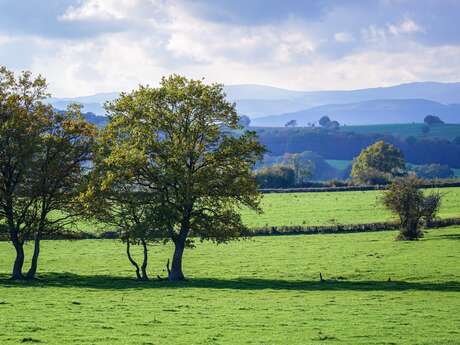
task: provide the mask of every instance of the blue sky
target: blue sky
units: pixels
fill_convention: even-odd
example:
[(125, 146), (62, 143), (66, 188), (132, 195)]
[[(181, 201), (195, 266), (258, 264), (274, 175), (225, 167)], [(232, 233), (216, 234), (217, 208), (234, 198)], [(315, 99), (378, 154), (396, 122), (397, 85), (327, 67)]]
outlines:
[(300, 90), (347, 89), (382, 86), (414, 81), (460, 81), (460, 31), (458, 21), (460, 10), (460, 0), (317, 0), (305, 1), (283, 0), (40, 0), (0, 0), (0, 63), (14, 70), (28, 69), (46, 76), (53, 94), (57, 96), (72, 96), (131, 89), (140, 83), (156, 85), (161, 76), (173, 73), (229, 84), (262, 84)]

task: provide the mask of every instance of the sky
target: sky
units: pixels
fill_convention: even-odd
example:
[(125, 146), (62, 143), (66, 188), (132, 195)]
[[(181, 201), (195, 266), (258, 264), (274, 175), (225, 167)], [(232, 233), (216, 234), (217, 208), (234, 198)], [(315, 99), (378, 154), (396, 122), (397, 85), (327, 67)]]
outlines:
[(46, 76), (52, 95), (63, 97), (82, 96), (101, 92), (128, 91), (140, 84), (156, 86), (162, 76), (177, 73), (192, 78), (203, 78), (207, 81), (228, 84), (259, 84), (297, 90), (351, 89), (384, 86), (416, 81), (460, 81), (460, 27), (458, 23), (460, 0), (194, 0), (0, 0), (0, 63), (15, 71), (28, 70)]

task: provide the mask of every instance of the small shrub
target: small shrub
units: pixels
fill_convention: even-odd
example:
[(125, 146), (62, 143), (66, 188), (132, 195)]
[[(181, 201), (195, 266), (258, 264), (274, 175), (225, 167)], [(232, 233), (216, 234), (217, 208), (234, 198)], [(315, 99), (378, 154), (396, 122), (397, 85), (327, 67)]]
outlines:
[(427, 224), (431, 223), (440, 207), (441, 195), (438, 193), (433, 193), (425, 197), (421, 188), (421, 182), (414, 174), (410, 176), (396, 179), (390, 186), (388, 190), (384, 192), (383, 205), (399, 217), (400, 225), (400, 233), (397, 238), (401, 240), (414, 240), (423, 237), (423, 233), (420, 227), (423, 218)]

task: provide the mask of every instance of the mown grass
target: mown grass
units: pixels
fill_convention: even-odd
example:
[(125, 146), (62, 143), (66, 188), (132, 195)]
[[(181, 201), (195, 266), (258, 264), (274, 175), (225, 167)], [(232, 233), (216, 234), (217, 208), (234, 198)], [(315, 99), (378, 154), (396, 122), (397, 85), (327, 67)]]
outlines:
[[(330, 192), (308, 193), (282, 193), (265, 194), (262, 200), (262, 206), (264, 213), (260, 214), (247, 210), (242, 210), (242, 216), (245, 223), (250, 227), (311, 225), (357, 224), (390, 221), (396, 219), (381, 204), (381, 191), (354, 191), (352, 192)], [(438, 190), (444, 194), (439, 216), (443, 218), (460, 217), (460, 188), (442, 188)]]
[[(125, 256), (122, 244), (113, 240), (44, 241), (38, 281), (17, 283), (6, 280), (13, 257), (12, 245), (0, 242), (0, 344), (5, 345), (25, 343), (66, 344), (315, 344), (460, 344), (460, 227), (429, 231), (424, 239), (414, 242), (394, 242), (395, 232), (328, 235), (261, 237), (220, 246), (204, 243), (185, 253), (185, 271), (190, 280), (177, 284), (155, 281), (140, 283), (132, 280), (133, 273)], [(161, 269), (173, 249), (169, 246), (152, 246), (150, 275), (164, 274)], [(326, 282), (319, 282), (319, 271), (323, 274)]]

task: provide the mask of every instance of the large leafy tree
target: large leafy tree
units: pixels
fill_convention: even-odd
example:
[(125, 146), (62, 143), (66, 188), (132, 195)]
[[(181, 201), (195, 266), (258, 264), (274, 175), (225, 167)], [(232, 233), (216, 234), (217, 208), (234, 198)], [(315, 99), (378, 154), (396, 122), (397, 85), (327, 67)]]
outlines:
[(106, 144), (113, 148), (108, 151), (107, 160), (117, 161), (125, 166), (136, 182), (136, 189), (150, 192), (152, 203), (156, 205), (156, 214), (153, 226), (160, 232), (164, 232), (174, 244), (174, 252), (168, 274), (169, 280), (183, 280), (182, 259), (185, 248), (197, 238), (220, 242), (224, 242), (238, 237), (246, 230), (237, 208), (244, 205), (257, 211), (260, 197), (252, 171), (254, 164), (261, 159), (264, 149), (258, 142), (253, 132), (246, 132), (238, 136), (229, 135), (230, 130), (239, 128), (238, 124), (239, 118), (233, 105), (227, 101), (221, 85), (206, 85), (202, 81), (190, 80), (180, 76), (174, 75), (162, 80), (158, 88), (142, 87), (128, 94), (124, 94), (106, 107), (111, 117), (105, 137)]
[[(81, 188), (86, 166), (91, 157), (92, 142), (96, 132), (94, 127), (82, 119), (78, 107), (70, 107), (66, 112), (57, 112), (50, 106), (43, 103), (43, 99), (48, 96), (46, 92), (46, 81), (40, 76), (33, 78), (29, 72), (24, 72), (17, 77), (3, 66), (0, 70), (0, 219), (5, 222), (16, 254), (12, 272), (12, 279), (35, 278), (40, 250), (40, 240), (43, 234), (55, 231), (71, 223), (79, 213), (76, 200)], [(23, 272), (24, 256), (24, 242), (34, 238), (34, 249), (31, 266), (24, 278)]]
[(361, 151), (360, 155), (353, 162), (351, 175), (356, 182), (363, 183), (376, 184), (385, 183), (393, 177), (401, 175), (405, 169), (405, 161), (402, 152), (397, 148), (391, 144), (379, 141)]

